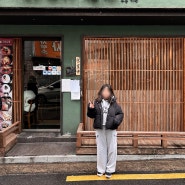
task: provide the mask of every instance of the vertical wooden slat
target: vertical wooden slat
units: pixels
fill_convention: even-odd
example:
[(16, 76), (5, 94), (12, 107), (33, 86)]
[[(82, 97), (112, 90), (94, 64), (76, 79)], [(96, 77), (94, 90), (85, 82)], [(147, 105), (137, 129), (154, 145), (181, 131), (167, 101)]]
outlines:
[[(124, 76), (124, 55), (123, 42), (124, 41), (120, 40), (120, 45), (121, 49), (120, 47), (121, 56), (120, 61), (121, 69), (120, 78), (122, 79), (122, 83), (120, 83), (120, 89), (121, 97), (120, 102), (121, 102), (120, 104), (123, 108), (125, 111), (125, 104), (123, 104), (124, 100), (124, 96), (125, 98), (124, 93), (125, 95), (124, 88), (124, 79), (125, 81)], [(123, 123), (122, 128), (118, 128), (124, 130), (125, 130), (125, 126)]]
[(157, 59), (158, 63), (158, 69), (157, 67), (158, 73), (158, 86), (157, 88), (159, 93), (158, 94), (158, 102), (160, 102), (159, 104), (159, 108), (158, 110), (159, 114), (158, 119), (158, 131), (162, 130), (161, 129), (161, 123), (160, 125), (161, 121), (161, 114), (162, 116), (161, 110), (161, 75), (160, 68), (161, 64), (160, 49), (160, 40), (158, 37), (157, 42), (157, 55), (158, 61)]
[[(144, 39), (142, 39), (142, 51), (143, 69), (142, 67), (143, 71), (143, 75), (142, 82), (143, 86), (142, 99), (143, 97), (142, 102), (145, 102), (147, 98), (146, 95), (146, 84), (147, 86), (146, 81), (147, 81), (146, 78), (147, 78), (146, 75), (147, 64), (146, 55), (146, 40)], [(143, 128), (144, 127), (147, 131), (148, 129), (147, 117), (146, 110), (146, 105), (147, 104), (143, 103), (143, 114), (144, 120), (143, 118), (144, 124)]]
[[(154, 42), (154, 46), (155, 54), (154, 52), (155, 67), (155, 71), (156, 77), (155, 82), (156, 80), (155, 87), (156, 93), (157, 95), (155, 96), (155, 100), (153, 101), (158, 102), (159, 102), (158, 97), (159, 97), (158, 84), (158, 77), (159, 79), (158, 72), (158, 64), (159, 60), (158, 62), (157, 49), (157, 40), (155, 37)], [(159, 123), (158, 118), (159, 120), (159, 114), (158, 109), (159, 111), (160, 104), (155, 104), (155, 122), (156, 120), (155, 126), (156, 126), (155, 130), (158, 131), (159, 131)]]
[(168, 106), (166, 102), (168, 102), (167, 95), (166, 91), (167, 93), (167, 61), (166, 54), (167, 56), (166, 51), (166, 47), (167, 43), (166, 42), (166, 37), (163, 41), (164, 52), (163, 55), (164, 53), (163, 70), (165, 71), (164, 74), (164, 119), (165, 117), (164, 122), (164, 129), (168, 131), (167, 125), (168, 127), (167, 122), (168, 116), (167, 112), (167, 108)]
[(159, 131), (161, 130), (161, 126), (160, 122), (161, 124), (161, 118), (162, 114), (161, 110), (162, 112), (161, 105), (161, 81), (162, 83), (161, 78), (161, 70), (160, 72), (161, 67), (161, 63), (160, 48), (160, 40), (158, 37), (157, 42), (157, 49), (158, 63), (158, 69), (157, 69), (159, 74), (158, 77), (159, 75), (158, 82), (158, 89), (159, 93), (158, 100), (160, 102), (159, 107), (159, 111), (158, 109), (159, 113), (158, 123), (159, 127)]
[[(147, 71), (146, 71), (147, 77), (145, 78), (150, 79), (151, 79), (150, 74), (150, 61), (148, 57), (149, 55), (149, 40), (146, 40), (146, 46), (145, 44), (146, 50), (145, 57), (146, 57), (145, 61), (146, 59), (146, 70), (149, 70)], [(146, 130), (149, 130), (149, 127), (150, 117), (148, 116), (147, 115), (149, 115), (150, 104), (146, 104), (146, 116), (147, 127)], [(146, 85), (146, 91), (147, 89), (149, 93), (150, 89), (150, 86), (151, 82)], [(146, 94), (146, 101), (150, 100), (149, 95), (151, 94), (147, 93)]]
[[(88, 93), (84, 90), (87, 89), (88, 85), (89, 82), (86, 79), (88, 75), (86, 68), (88, 61), (88, 59), (90, 52), (89, 53), (85, 52), (87, 51), (87, 45), (89, 45), (89, 41), (84, 38), (83, 41), (83, 58), (85, 62), (83, 64), (84, 68), (83, 72), (84, 70), (83, 77), (83, 90), (82, 88), (83, 92), (83, 110), (85, 111), (87, 108), (87, 104), (86, 106), (87, 101), (86, 101), (88, 98)], [(84, 113), (82, 116), (83, 116), (83, 121), (84, 129), (88, 129), (86, 127), (87, 124), (84, 124), (88, 122), (87, 117)]]
[(185, 49), (184, 44), (184, 39), (182, 39), (182, 55), (183, 63), (182, 61), (180, 66), (181, 74), (181, 84), (182, 90), (183, 92), (181, 97), (180, 102), (183, 102), (183, 103), (180, 104), (181, 106), (180, 105), (181, 109), (181, 116), (182, 114), (181, 119), (181, 128), (180, 126), (182, 132), (183, 130), (184, 132), (184, 116), (185, 116), (184, 114), (184, 89), (185, 91), (184, 86), (184, 79), (185, 81), (184, 76), (184, 67), (183, 69), (185, 60), (184, 57), (185, 53), (184, 52), (184, 47)]
[(184, 61), (183, 62), (183, 80), (184, 78), (183, 87), (183, 131), (185, 131), (185, 39), (183, 39), (184, 44), (183, 45), (183, 55), (184, 53), (183, 57)]
[[(135, 82), (136, 80), (135, 84), (136, 86), (135, 90), (136, 102), (138, 99), (138, 92), (137, 94), (138, 88), (138, 56), (137, 58), (138, 54), (138, 43), (136, 39), (134, 39), (134, 45), (135, 51), (134, 49), (135, 58), (134, 56), (135, 64), (135, 71), (136, 75)], [(139, 115), (138, 109), (139, 111), (138, 103), (135, 104), (135, 109), (136, 111), (135, 112), (137, 116), (136, 125), (137, 123), (138, 130), (140, 130), (140, 126)]]
[[(182, 72), (183, 74), (182, 70), (183, 70), (182, 66), (184, 62), (183, 60), (182, 62), (183, 58), (183, 51), (184, 53), (183, 48), (183, 39), (181, 38), (179, 39), (180, 45), (180, 52), (179, 50), (180, 54), (180, 58), (178, 67), (179, 69), (179, 87), (178, 92), (182, 91), (181, 95), (180, 93), (179, 101), (182, 102), (183, 94), (182, 96), (183, 92), (183, 87), (182, 83), (183, 77)], [(179, 110), (180, 108), (179, 115), (180, 113), (179, 118), (179, 130), (183, 130), (182, 124), (183, 120), (183, 106), (181, 105), (183, 105), (181, 102), (179, 105), (178, 103)]]
[[(155, 84), (153, 80), (152, 83), (152, 89), (151, 94), (152, 98), (149, 100), (151, 103), (151, 118), (152, 118), (150, 123), (151, 127), (150, 125), (150, 130), (154, 130), (155, 128), (155, 116), (156, 116), (154, 112), (155, 108), (155, 103), (154, 105), (155, 99)], [(153, 58), (154, 56), (154, 40), (152, 37), (151, 42), (151, 55), (150, 53), (151, 57), (150, 56), (151, 60), (151, 63), (150, 63), (152, 71), (151, 70), (152, 75), (152, 79), (156, 79), (155, 76), (154, 60)]]
[[(179, 50), (178, 43), (178, 38), (175, 38), (176, 46), (176, 61), (175, 59), (176, 63), (176, 68), (178, 69), (179, 58), (178, 51)], [(178, 93), (178, 72), (176, 72), (175, 75), (175, 88), (177, 91)], [(175, 116), (176, 126), (178, 123), (177, 119), (178, 121), (178, 114), (177, 116), (178, 111), (174, 110)], [(177, 109), (177, 104), (176, 107)], [(177, 97), (176, 98), (177, 100)]]
[(170, 129), (169, 116), (169, 64), (168, 55), (169, 57), (168, 50), (168, 45), (169, 47), (168, 39), (165, 39), (165, 51), (166, 49), (165, 54), (166, 62), (165, 60), (166, 67), (165, 71), (166, 69), (166, 104), (165, 102), (166, 106), (166, 123), (167, 131), (171, 130)]
[[(183, 46), (181, 44), (181, 40), (183, 40), (179, 38), (178, 40), (179, 44), (178, 43), (179, 47), (179, 52), (178, 56), (179, 55), (178, 67), (180, 70), (180, 64), (183, 57), (182, 56), (182, 50)], [(179, 93), (182, 88), (181, 85), (180, 80), (181, 82), (181, 72), (179, 69), (178, 76), (178, 80), (179, 78), (178, 83), (178, 90), (177, 88), (178, 96), (178, 101), (180, 101), (180, 97), (181, 95)], [(176, 104), (176, 106), (178, 106), (179, 111), (178, 111), (177, 115), (178, 113), (177, 117), (178, 115), (178, 121), (177, 119), (178, 125), (177, 129), (181, 129), (180, 123), (181, 121), (181, 117), (180, 104)]]
[(169, 88), (170, 90), (169, 94), (170, 94), (170, 109), (169, 113), (170, 115), (171, 129), (169, 130), (176, 130), (173, 120), (173, 110), (172, 112), (173, 106), (175, 106), (177, 105), (173, 105), (171, 102), (173, 102), (173, 92), (175, 92), (171, 90), (173, 90), (173, 47), (172, 43), (173, 39), (171, 38), (170, 38), (169, 49), (169, 54), (170, 70), (170, 84)]
[[(179, 70), (179, 69), (176, 64), (176, 52), (173, 52), (173, 77), (172, 81), (173, 85), (173, 89), (176, 89), (176, 84), (175, 83), (177, 70)], [(175, 114), (177, 106), (176, 104), (173, 108), (173, 121), (175, 125), (176, 119), (176, 115)], [(176, 41), (177, 40), (173, 39), (173, 51), (176, 51)], [(173, 99), (175, 100), (176, 99), (175, 95), (177, 94), (173, 93)]]
[(153, 102), (152, 103), (153, 111), (152, 109), (153, 115), (153, 120), (151, 124), (152, 124), (152, 130), (157, 130), (157, 120), (156, 122), (157, 118), (156, 108), (157, 104), (154, 102), (158, 102), (157, 101), (156, 99), (158, 95), (157, 93), (157, 89), (156, 87), (157, 83), (156, 68), (156, 61), (155, 54), (156, 56), (155, 49), (155, 38), (152, 38), (152, 58), (151, 56), (152, 60), (152, 66), (153, 70), (152, 72), (153, 76), (152, 79), (154, 80), (150, 81), (153, 83), (152, 95), (152, 99), (154, 100), (149, 100)]
[(134, 130), (135, 132), (136, 128), (136, 124), (133, 124), (134, 123), (134, 119), (135, 115), (132, 113), (134, 112), (133, 109), (133, 104), (131, 102), (133, 95), (133, 90), (132, 92), (133, 88), (133, 67), (132, 54), (133, 56), (132, 47), (132, 38), (130, 38), (128, 44), (128, 48), (129, 54), (128, 52), (129, 60), (129, 65), (128, 63), (129, 67), (128, 75), (129, 81), (129, 98), (130, 106), (129, 104), (130, 110), (130, 122), (132, 123), (132, 130)]
[[(125, 110), (125, 114), (128, 115), (128, 114), (127, 104), (128, 106), (127, 101), (126, 94), (127, 96), (126, 91), (126, 80), (127, 82), (126, 73), (126, 43), (124, 38), (123, 40), (123, 53), (124, 51), (123, 60), (123, 67), (124, 81), (123, 87), (124, 93)], [(124, 120), (125, 130), (129, 130), (129, 125), (130, 123), (128, 121), (128, 116), (125, 116)]]
[(140, 120), (139, 118), (140, 124), (140, 130), (142, 130), (142, 127), (143, 123), (142, 125), (143, 120), (142, 113), (142, 105), (143, 107), (142, 103), (143, 105), (142, 100), (142, 92), (141, 94), (142, 90), (142, 79), (143, 81), (142, 77), (141, 73), (142, 75), (141, 71), (142, 67), (141, 65), (142, 61), (141, 54), (141, 41), (140, 43), (138, 39), (138, 52), (139, 50), (138, 54), (139, 62), (138, 68), (139, 66), (139, 97), (138, 101), (140, 102), (139, 110), (139, 114)]
[(138, 63), (138, 90), (139, 94), (138, 92), (138, 97), (137, 101), (139, 102), (138, 105), (138, 112), (139, 120), (138, 118), (139, 122), (139, 130), (142, 130), (141, 126), (142, 124), (142, 111), (141, 106), (142, 108), (141, 97), (141, 81), (142, 83), (141, 68), (142, 68), (141, 63), (142, 59), (141, 61), (140, 51), (141, 53), (141, 46), (139, 41), (138, 39), (137, 43)]

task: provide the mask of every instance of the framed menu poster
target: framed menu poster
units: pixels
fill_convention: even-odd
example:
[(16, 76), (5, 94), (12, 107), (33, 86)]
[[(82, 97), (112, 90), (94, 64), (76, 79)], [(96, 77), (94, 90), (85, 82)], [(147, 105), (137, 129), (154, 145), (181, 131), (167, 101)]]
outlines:
[(2, 106), (0, 112), (0, 128), (5, 128), (12, 124), (12, 88), (13, 70), (13, 39), (4, 38), (0, 38), (0, 97), (2, 102)]

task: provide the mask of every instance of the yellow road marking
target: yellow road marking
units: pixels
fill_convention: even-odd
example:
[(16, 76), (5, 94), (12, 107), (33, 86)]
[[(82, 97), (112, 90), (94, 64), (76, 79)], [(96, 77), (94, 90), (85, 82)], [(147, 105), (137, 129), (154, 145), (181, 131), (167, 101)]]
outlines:
[[(109, 179), (108, 180), (154, 180), (152, 179), (156, 180), (171, 179), (185, 179), (185, 173), (167, 173), (163, 174), (115, 174)], [(66, 181), (69, 182), (86, 181), (100, 181), (107, 180), (107, 179), (105, 176), (99, 177), (96, 175), (83, 175), (81, 176), (67, 176)]]

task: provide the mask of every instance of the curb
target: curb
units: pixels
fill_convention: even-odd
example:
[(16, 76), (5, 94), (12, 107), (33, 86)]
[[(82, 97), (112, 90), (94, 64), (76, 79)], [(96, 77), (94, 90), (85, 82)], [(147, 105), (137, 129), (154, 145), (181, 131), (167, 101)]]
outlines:
[[(4, 157), (0, 157), (0, 164), (26, 164), (45, 163), (69, 163), (88, 162), (96, 162), (96, 155), (44, 155), (42, 156), (20, 156)], [(185, 159), (185, 155), (118, 155), (117, 160), (118, 162), (125, 161), (135, 161), (154, 160), (166, 160), (181, 159)]]
[[(1, 163), (0, 168), (0, 176), (16, 175), (23, 174), (51, 174), (55, 173), (60, 174), (96, 174), (96, 155), (86, 156), (81, 156), (71, 155), (63, 156), (29, 156), (7, 157), (0, 159)], [(133, 156), (129, 155), (122, 155), (118, 157), (116, 171), (116, 173), (143, 173), (147, 172), (151, 173), (168, 172), (185, 172), (185, 155), (166, 155), (160, 156), (154, 155), (150, 156), (144, 155), (137, 155)]]

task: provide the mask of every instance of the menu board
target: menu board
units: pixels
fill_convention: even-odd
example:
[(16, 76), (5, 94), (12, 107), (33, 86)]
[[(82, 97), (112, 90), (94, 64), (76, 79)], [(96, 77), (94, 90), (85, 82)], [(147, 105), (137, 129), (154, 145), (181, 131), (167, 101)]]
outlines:
[(2, 107), (0, 111), (0, 130), (2, 127), (5, 128), (12, 124), (12, 88), (13, 70), (13, 39), (10, 39), (0, 38), (0, 96), (2, 103)]

